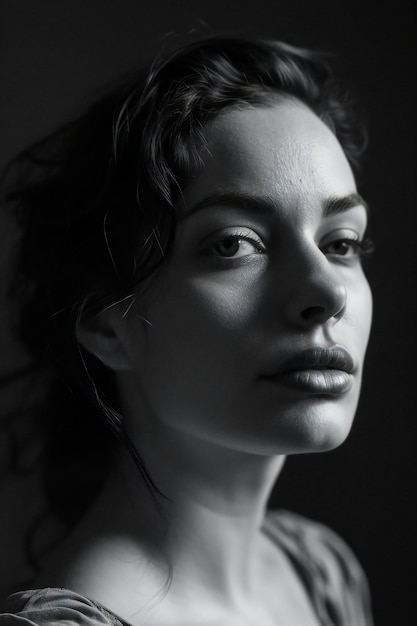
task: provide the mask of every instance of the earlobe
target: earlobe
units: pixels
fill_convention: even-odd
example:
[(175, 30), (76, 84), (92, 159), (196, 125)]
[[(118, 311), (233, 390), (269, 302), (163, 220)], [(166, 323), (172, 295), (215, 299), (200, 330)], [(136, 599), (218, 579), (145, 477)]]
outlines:
[(118, 326), (124, 326), (123, 320), (119, 320), (117, 325), (111, 323), (102, 313), (98, 315), (82, 322), (78, 331), (78, 338), (82, 346), (89, 352), (101, 361), (107, 367), (115, 371), (126, 371), (130, 369), (130, 362), (122, 340), (123, 334), (123, 329)]

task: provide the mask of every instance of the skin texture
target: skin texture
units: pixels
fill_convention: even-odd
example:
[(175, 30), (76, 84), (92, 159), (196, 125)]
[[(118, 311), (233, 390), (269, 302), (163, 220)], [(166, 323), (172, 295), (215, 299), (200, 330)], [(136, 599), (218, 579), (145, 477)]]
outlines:
[[(147, 301), (146, 311), (140, 310), (153, 326), (141, 326), (133, 317), (124, 340), (128, 367), (134, 372), (142, 403), (149, 409), (140, 412), (185, 435), (235, 449), (260, 454), (311, 452), (330, 449), (342, 443), (351, 428), (359, 394), (363, 361), (371, 322), (371, 296), (357, 254), (334, 254), (334, 243), (343, 237), (363, 237), (366, 225), (366, 212), (362, 205), (323, 219), (323, 204), (332, 197), (343, 198), (355, 191), (355, 182), (343, 152), (331, 131), (304, 106), (288, 102), (273, 107), (247, 109), (225, 113), (211, 125), (208, 133), (211, 158), (185, 191), (184, 206), (174, 254)], [(337, 344), (346, 347), (355, 362), (352, 390), (343, 395), (315, 395), (286, 389), (283, 385), (264, 378), (276, 371), (297, 351), (316, 346), (328, 347)], [(221, 192), (268, 198), (276, 207), (273, 216), (229, 206), (211, 206), (193, 213), (192, 208), (203, 199)], [(215, 245), (223, 236), (243, 234), (234, 257), (223, 257)]]
[[(102, 495), (41, 582), (67, 586), (96, 599), (135, 625), (141, 623), (145, 611), (150, 624), (192, 624), (269, 626), (276, 623), (318, 625), (301, 582), (283, 554), (260, 532), (268, 497), (287, 454), (323, 451), (340, 445), (349, 433), (357, 404), (372, 312), (371, 294), (354, 245), (343, 240), (364, 237), (367, 213), (360, 203), (325, 218), (322, 211), (328, 199), (345, 198), (357, 192), (352, 172), (335, 135), (307, 108), (297, 101), (285, 100), (269, 106), (225, 111), (206, 128), (210, 156), (185, 190), (174, 251), (159, 276), (125, 316), (121, 308), (115, 306), (99, 317), (97, 327), (83, 332), (84, 345), (116, 372), (128, 428), (154, 479), (167, 498), (161, 501), (159, 516), (129, 460), (120, 461)], [(349, 390), (342, 393), (305, 391), (266, 377), (278, 371), (296, 351), (317, 346), (328, 347), (342, 345), (352, 356), (354, 364)], [(261, 210), (215, 204), (197, 211), (195, 207), (210, 196), (227, 193), (267, 199), (274, 209), (266, 214)], [(148, 613), (149, 598), (160, 598), (168, 563), (174, 578), (160, 603)]]

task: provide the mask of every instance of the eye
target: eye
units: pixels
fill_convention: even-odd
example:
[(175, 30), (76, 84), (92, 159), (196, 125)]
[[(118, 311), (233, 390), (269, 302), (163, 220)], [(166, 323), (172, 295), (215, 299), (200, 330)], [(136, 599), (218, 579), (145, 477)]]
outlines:
[(258, 238), (253, 237), (246, 234), (236, 233), (234, 234), (227, 235), (216, 241), (212, 247), (213, 253), (220, 257), (235, 259), (245, 257), (254, 254), (258, 254), (264, 252), (261, 242)]
[(339, 239), (326, 245), (322, 250), (328, 254), (336, 255), (340, 256), (349, 257), (356, 256), (360, 249), (361, 241), (358, 239), (345, 238), (343, 239)]
[(341, 257), (346, 260), (358, 258), (373, 250), (373, 242), (368, 238), (361, 238), (356, 232), (350, 231), (342, 230), (332, 234), (332, 235), (327, 238), (328, 241), (321, 244), (320, 248), (324, 254), (334, 257)]

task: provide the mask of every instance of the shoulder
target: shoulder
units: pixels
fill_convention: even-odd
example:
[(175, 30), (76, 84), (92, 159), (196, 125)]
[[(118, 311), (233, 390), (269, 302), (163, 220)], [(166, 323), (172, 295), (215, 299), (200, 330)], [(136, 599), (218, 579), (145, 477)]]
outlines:
[(278, 539), (283, 541), (289, 549), (301, 550), (315, 561), (336, 571), (341, 570), (340, 574), (349, 579), (364, 579), (364, 573), (354, 553), (340, 536), (325, 525), (290, 511), (279, 510), (268, 513), (265, 527)]
[(93, 601), (79, 594), (69, 590), (56, 588), (44, 588), (19, 592), (11, 595), (3, 606), (0, 615), (0, 626), (50, 626), (54, 625), (71, 626), (125, 626), (124, 622)]
[(319, 614), (339, 614), (344, 618), (324, 623), (338, 623), (359, 626), (372, 626), (370, 594), (367, 580), (359, 561), (346, 543), (340, 536), (325, 525), (292, 512), (281, 510), (268, 513), (263, 529), (284, 551), (301, 577), (311, 599)]

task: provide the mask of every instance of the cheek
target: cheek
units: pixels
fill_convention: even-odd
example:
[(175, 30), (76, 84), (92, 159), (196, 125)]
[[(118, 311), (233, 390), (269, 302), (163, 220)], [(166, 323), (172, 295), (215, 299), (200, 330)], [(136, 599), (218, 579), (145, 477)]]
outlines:
[(356, 282), (355, 286), (351, 291), (351, 295), (350, 316), (354, 327), (357, 331), (358, 338), (364, 355), (368, 342), (372, 323), (373, 307), (373, 299), (371, 290), (368, 282), (364, 274), (361, 279)]
[(222, 341), (233, 340), (235, 334), (248, 327), (256, 317), (259, 304), (259, 299), (253, 296), (258, 273), (253, 271), (241, 271), (238, 275), (231, 272), (214, 272), (205, 276), (190, 277), (176, 281), (166, 289), (164, 294), (149, 311), (149, 317), (156, 332), (170, 337), (176, 344), (181, 341), (188, 342), (196, 340), (205, 341), (211, 334), (211, 341), (217, 338)]
[(369, 283), (365, 278), (365, 283), (363, 289), (364, 294), (363, 297), (363, 306), (362, 304), (364, 316), (366, 319), (368, 330), (368, 334), (371, 326), (373, 310), (373, 298), (371, 289)]
[(252, 338), (255, 334), (257, 304), (249, 297), (253, 280), (232, 281), (225, 271), (224, 276), (214, 274), (196, 279), (191, 278), (173, 283), (147, 308), (147, 316), (152, 325), (147, 327), (145, 336), (135, 344), (135, 369), (139, 375), (140, 387), (154, 411), (162, 418), (170, 413), (170, 419), (182, 420), (186, 414), (190, 414), (204, 407), (206, 411), (219, 413), (219, 407), (226, 407), (233, 396), (241, 392), (253, 377), (252, 355), (251, 348), (253, 340), (241, 340), (245, 337)]

